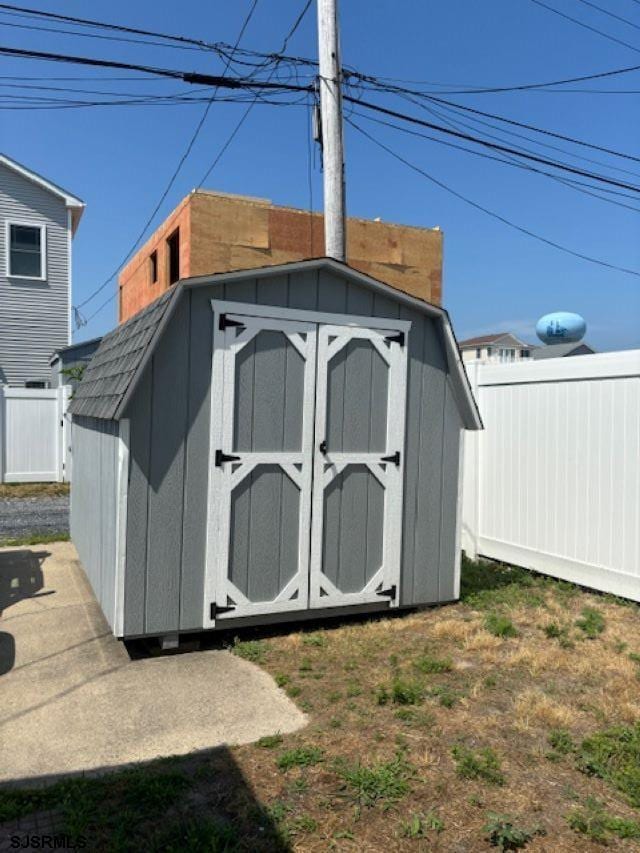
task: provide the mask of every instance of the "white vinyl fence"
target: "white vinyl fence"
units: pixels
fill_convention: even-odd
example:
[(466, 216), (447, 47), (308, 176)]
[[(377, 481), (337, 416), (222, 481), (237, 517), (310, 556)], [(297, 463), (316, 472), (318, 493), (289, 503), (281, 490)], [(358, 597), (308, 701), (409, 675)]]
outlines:
[(640, 601), (640, 350), (636, 350), (500, 365), (470, 364), (467, 368), (485, 427), (483, 432), (465, 434), (462, 548), (471, 556), (478, 554), (531, 569), (603, 591)]
[(70, 386), (64, 386), (53, 389), (23, 389), (0, 386), (0, 482), (29, 482), (62, 481), (70, 479), (69, 424), (66, 414), (70, 393)]

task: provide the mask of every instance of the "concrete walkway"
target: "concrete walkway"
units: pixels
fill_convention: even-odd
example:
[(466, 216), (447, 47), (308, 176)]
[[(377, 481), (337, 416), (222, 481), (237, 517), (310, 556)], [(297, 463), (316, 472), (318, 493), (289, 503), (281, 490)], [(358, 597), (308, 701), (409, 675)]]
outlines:
[(249, 743), (266, 734), (294, 731), (305, 724), (306, 718), (263, 670), (225, 651), (207, 651), (131, 661), (123, 644), (112, 637), (78, 562), (76, 552), (69, 542), (22, 548), (0, 549), (0, 783), (109, 767), (228, 744)]

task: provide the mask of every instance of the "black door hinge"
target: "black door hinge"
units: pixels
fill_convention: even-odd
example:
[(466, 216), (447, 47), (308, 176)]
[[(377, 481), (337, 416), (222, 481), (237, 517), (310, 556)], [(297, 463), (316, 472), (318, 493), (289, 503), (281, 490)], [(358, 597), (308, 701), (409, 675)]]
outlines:
[(231, 327), (245, 328), (245, 326), (242, 322), (231, 319), (224, 313), (220, 315), (219, 322), (219, 329), (223, 331)]
[(320, 452), (324, 455), (328, 454), (327, 453), (327, 442), (325, 438), (319, 445), (318, 448)]
[(405, 344), (405, 332), (399, 332), (398, 334), (386, 336), (385, 339), (388, 343), (398, 343), (402, 348)]
[(396, 467), (400, 467), (401, 456), (399, 451), (396, 451), (395, 453), (389, 456), (381, 457), (381, 462), (389, 462), (393, 463)]
[(376, 594), (380, 596), (389, 597), (392, 601), (396, 599), (397, 587), (395, 584), (389, 587), (389, 588), (377, 591)]
[(220, 467), (226, 462), (239, 461), (241, 457), (224, 453), (221, 449), (217, 449), (215, 455), (215, 466)]
[(213, 601), (210, 605), (210, 618), (213, 620), (220, 614), (232, 611), (236, 609), (235, 606), (219, 606)]

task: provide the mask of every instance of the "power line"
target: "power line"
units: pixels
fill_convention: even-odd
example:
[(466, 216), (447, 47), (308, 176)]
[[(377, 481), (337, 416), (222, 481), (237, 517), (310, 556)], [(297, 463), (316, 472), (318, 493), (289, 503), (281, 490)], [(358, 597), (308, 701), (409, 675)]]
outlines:
[(540, 0), (531, 0), (531, 2), (544, 9), (563, 18), (608, 40), (630, 49), (640, 54), (640, 48), (626, 42), (584, 22), (548, 5)]
[[(202, 186), (218, 163), (234, 139), (258, 100), (259, 94), (256, 95), (228, 137), (200, 182), (197, 186)], [(282, 52), (286, 50), (289, 42), (297, 30), (311, 5), (312, 0), (307, 0), (303, 8), (284, 38)], [(116, 297), (117, 290), (106, 300), (86, 319), (85, 326)], [(170, 184), (148, 221), (143, 234), (156, 213), (169, 190), (177, 174), (177, 169)], [(236, 42), (236, 48), (248, 23), (247, 19)], [(125, 261), (140, 242), (141, 236), (126, 256)], [(250, 10), (249, 19), (254, 10), (257, 0), (255, 0)], [(268, 79), (270, 80), (277, 69), (277, 64)], [(109, 282), (113, 279), (118, 270), (109, 278)], [(100, 289), (105, 286), (107, 282)]]
[(580, 146), (585, 147), (618, 157), (640, 163), (640, 157), (632, 155), (562, 134), (502, 116), (484, 111), (434, 96), (424, 96), (429, 101), (446, 105), (455, 109), (493, 119), (509, 125), (518, 127)]
[(542, 164), (549, 165), (553, 167), (570, 173), (624, 189), (640, 192), (640, 186), (613, 179), (596, 173), (581, 169), (556, 161), (523, 152), (513, 148), (493, 143), (475, 136), (446, 128), (394, 110), (360, 99), (345, 95), (344, 100), (377, 112), (415, 124), (480, 145), (495, 150), (514, 155)]
[[(249, 105), (241, 117), (230, 135), (216, 156), (198, 184), (198, 188), (203, 185), (217, 165), (237, 134), (257, 102), (258, 96), (257, 94), (253, 101)], [(304, 6), (284, 38), (281, 53), (286, 50), (289, 42), (297, 30), (311, 5), (312, 0), (307, 0)], [(269, 82), (277, 71), (277, 63), (266, 81)]]
[[(497, 93), (534, 90), (574, 83), (606, 78), (639, 71), (640, 65), (636, 65), (618, 69), (556, 80), (508, 86), (480, 87), (471, 86), (434, 93), (429, 92), (425, 94), (474, 94)], [(454, 86), (457, 84), (442, 84), (424, 81), (397, 80), (393, 78), (379, 77), (361, 74), (357, 72), (347, 72), (347, 76), (353, 75), (366, 82), (374, 82), (379, 84), (387, 82), (396, 82), (420, 85)]]
[(377, 146), (412, 170), (447, 192), (478, 210), (512, 228), (528, 236), (565, 253), (597, 265), (635, 276), (640, 277), (640, 272), (635, 270), (619, 266), (578, 252), (540, 235), (523, 226), (516, 223), (460, 193), (397, 153), (365, 131), (351, 119), (347, 118), (347, 122), (359, 132)]
[[(440, 144), (452, 149), (456, 150), (533, 173), (542, 175), (560, 183), (575, 191), (591, 196), (600, 200), (635, 212), (640, 214), (640, 208), (600, 195), (592, 190), (601, 188), (578, 181), (561, 177), (557, 175), (521, 162), (511, 157), (500, 157), (465, 147), (444, 139), (439, 138), (361, 113), (353, 112), (356, 116), (410, 135)], [(628, 198), (625, 193), (614, 193)]]
[(618, 15), (588, 0), (578, 0), (585, 5), (594, 9), (616, 20), (624, 23), (640, 31), (640, 25), (628, 19)]
[[(109, 277), (91, 294), (77, 306), (78, 311), (90, 301), (108, 285), (115, 277), (121, 267), (136, 249), (174, 184), (200, 133), (208, 115), (218, 89), (216, 88), (205, 109), (193, 133), (189, 142), (157, 203), (145, 223), (134, 243), (125, 256), (123, 260)], [(258, 0), (252, 0), (251, 4), (243, 22), (235, 46), (237, 47), (255, 11)], [(223, 78), (229, 66), (228, 61), (223, 73)]]

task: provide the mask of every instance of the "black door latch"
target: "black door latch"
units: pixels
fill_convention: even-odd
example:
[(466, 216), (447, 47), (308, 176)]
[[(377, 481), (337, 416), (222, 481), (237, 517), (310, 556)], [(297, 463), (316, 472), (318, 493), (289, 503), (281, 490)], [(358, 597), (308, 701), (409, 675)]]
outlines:
[(382, 462), (389, 462), (393, 463), (397, 467), (399, 467), (401, 458), (399, 450), (392, 455), (383, 457), (381, 459)]
[(319, 445), (318, 448), (320, 452), (324, 455), (328, 454), (327, 453), (327, 442), (325, 438)]
[(241, 457), (224, 453), (221, 449), (217, 449), (215, 456), (215, 466), (220, 467), (226, 462), (239, 461)]

